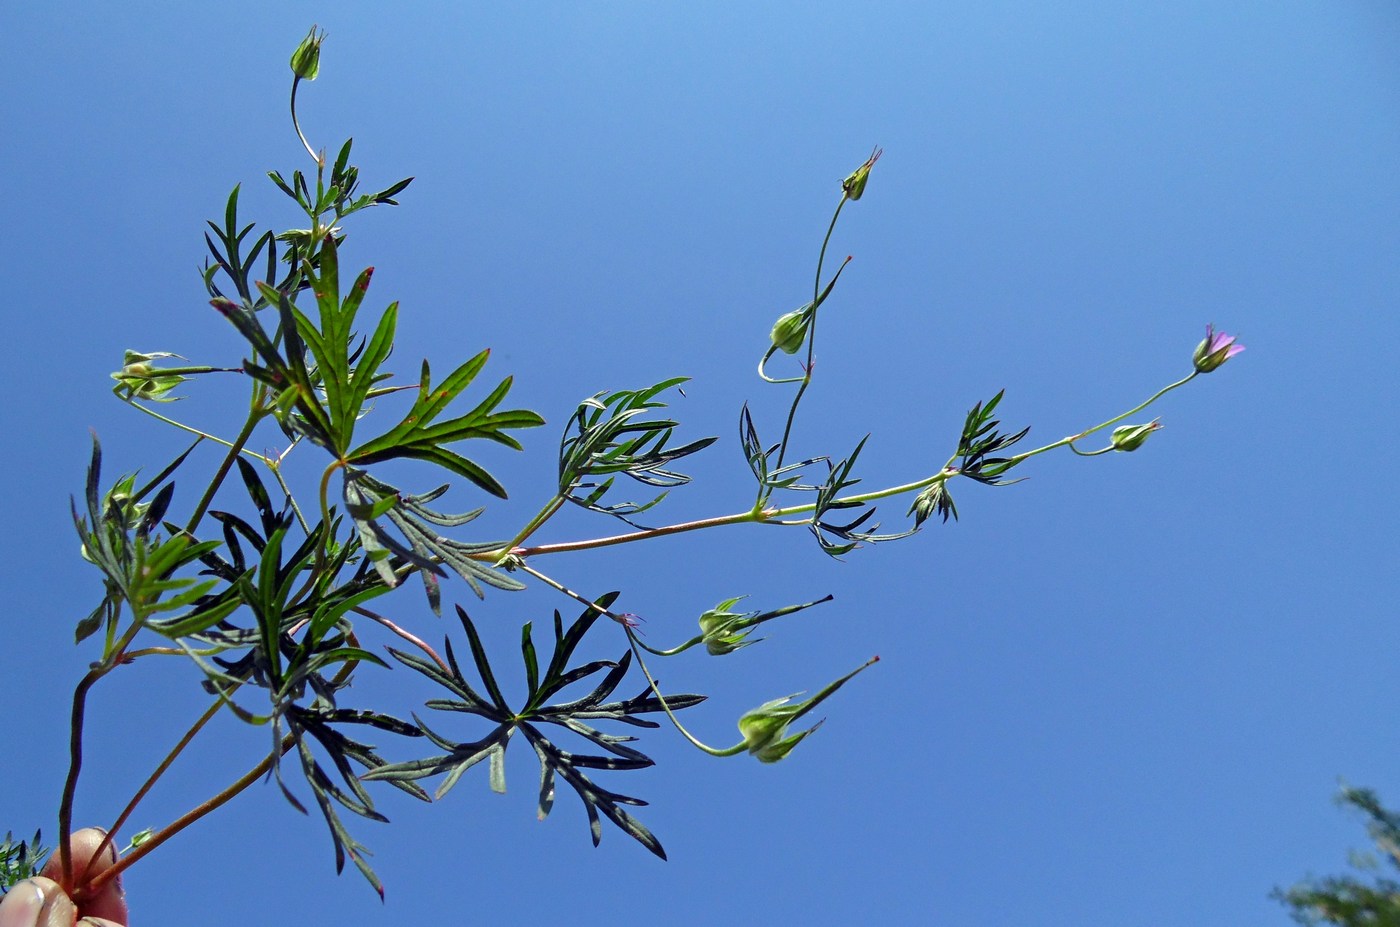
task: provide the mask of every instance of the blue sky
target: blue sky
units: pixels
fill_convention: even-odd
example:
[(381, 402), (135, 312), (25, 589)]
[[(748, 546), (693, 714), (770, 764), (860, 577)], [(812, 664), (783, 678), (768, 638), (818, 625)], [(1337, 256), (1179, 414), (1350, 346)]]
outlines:
[[(442, 367), (491, 346), (491, 372), (516, 375), (514, 399), (548, 418), (519, 455), (487, 456), (512, 493), (481, 521), (487, 536), (510, 533), (549, 495), (558, 430), (582, 396), (690, 375), (677, 411), (687, 436), (721, 435), (663, 511), (676, 520), (741, 510), (752, 494), (734, 433), (741, 402), (773, 423), (782, 395), (753, 374), (774, 318), (803, 302), (840, 181), (877, 143), (886, 149), (863, 200), (846, 208), (831, 249), (853, 259), (823, 316), (817, 377), (798, 429), (801, 452), (843, 454), (869, 431), (860, 474), (870, 488), (916, 478), (943, 464), (969, 405), (1006, 388), (1001, 414), (1039, 445), (1117, 414), (1183, 374), (1208, 322), (1240, 336), (1247, 352), (1154, 407), (1166, 427), (1135, 455), (1038, 457), (1016, 487), (959, 489), (960, 522), (830, 562), (801, 530), (734, 528), (550, 561), (555, 576), (591, 592), (617, 588), (658, 645), (688, 637), (699, 612), (735, 594), (763, 608), (835, 594), (736, 656), (662, 666), (663, 685), (712, 694), (689, 720), (711, 742), (731, 742), (738, 713), (769, 698), (819, 686), (876, 653), (883, 659), (826, 705), (827, 724), (781, 765), (706, 758), (663, 729), (641, 743), (659, 765), (609, 782), (653, 802), (640, 812), (672, 856), (663, 864), (611, 829), (595, 851), (571, 795), (537, 823), (533, 758), (517, 749), (503, 798), (475, 771), (436, 807), (383, 798), (392, 825), (357, 828), (388, 888), (383, 907), (353, 872), (336, 879), (322, 823), (291, 812), (272, 785), (256, 789), (133, 868), (127, 885), (138, 923), (203, 923), (658, 922), (1239, 925), (1287, 923), (1269, 889), (1341, 865), (1361, 828), (1330, 805), (1340, 777), (1400, 802), (1394, 735), (1397, 499), (1387, 476), (1397, 409), (1400, 13), (1390, 2), (1342, 3), (415, 4), (29, 5), (2, 13), (0, 268), (8, 298), (6, 610), (0, 672), (10, 706), (0, 828), (50, 831), (65, 766), (67, 700), (91, 653), (71, 645), (72, 628), (101, 594), (67, 521), (94, 428), (115, 471), (158, 467), (180, 442), (110, 396), (108, 375), (128, 347), (234, 366), (245, 349), (203, 297), (201, 231), (240, 182), (246, 215), (279, 230), (296, 219), (263, 174), (307, 166), (286, 117), (287, 55), (313, 21), (329, 31), (320, 79), (304, 90), (303, 128), (329, 149), (351, 134), (367, 186), (416, 175), (400, 206), (355, 220), (344, 262), (377, 267), (369, 305), (401, 304), (394, 368), (411, 379), (421, 356)], [(98, 689), (78, 818), (106, 822), (203, 705), (188, 667), (142, 661)], [(142, 808), (141, 826), (169, 821), (259, 759), (266, 733), (226, 722)], [(521, 625), (569, 603), (534, 589), (472, 607), (490, 642), (509, 657)], [(242, 393), (217, 382), (177, 406), (181, 417), (230, 431)], [(357, 682), (355, 694), (407, 714), (426, 697), (402, 671)], [(580, 512), (551, 523), (541, 541), (615, 531)], [(394, 612), (434, 639), (446, 630), (406, 591)]]

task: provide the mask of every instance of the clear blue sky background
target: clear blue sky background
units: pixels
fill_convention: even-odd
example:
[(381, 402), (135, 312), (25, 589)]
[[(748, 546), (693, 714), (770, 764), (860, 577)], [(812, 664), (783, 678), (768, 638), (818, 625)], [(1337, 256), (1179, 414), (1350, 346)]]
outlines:
[[(665, 729), (643, 740), (659, 766), (607, 782), (653, 801), (641, 814), (671, 852), (663, 865), (612, 828), (595, 851), (572, 795), (536, 822), (534, 757), (516, 749), (504, 798), (476, 770), (436, 807), (383, 797), (392, 826), (359, 825), (389, 892), (384, 906), (354, 873), (335, 878), (323, 824), (291, 812), (272, 785), (258, 788), (135, 867), (127, 884), (139, 924), (661, 923), (1148, 925), (1163, 927), (1286, 924), (1270, 888), (1340, 866), (1361, 829), (1330, 804), (1340, 776), (1399, 802), (1394, 463), (1400, 179), (1400, 8), (1392, 3), (803, 3), (283, 4), (10, 4), (0, 16), (0, 272), (6, 298), (4, 610), (0, 670), (7, 707), (0, 827), (50, 832), (65, 764), (67, 698), (93, 652), (71, 646), (72, 627), (101, 594), (67, 521), (68, 495), (80, 490), (90, 427), (103, 436), (110, 470), (155, 469), (181, 442), (107, 393), (123, 348), (176, 351), (201, 362), (236, 365), (245, 349), (203, 297), (201, 230), (240, 181), (247, 216), (279, 230), (296, 218), (263, 173), (307, 166), (286, 118), (287, 55), (312, 21), (329, 30), (321, 78), (304, 92), (304, 126), (318, 146), (352, 135), (368, 187), (417, 175), (401, 206), (355, 220), (344, 261), (378, 267), (369, 303), (402, 302), (396, 369), (411, 378), (424, 355), (441, 368), (489, 345), (495, 374), (516, 374), (515, 398), (549, 418), (520, 454), (488, 457), (513, 493), (482, 522), (486, 537), (509, 533), (549, 495), (558, 429), (583, 395), (691, 375), (679, 412), (688, 435), (722, 435), (663, 512), (676, 519), (739, 511), (752, 498), (734, 427), (745, 398), (774, 430), (781, 395), (753, 374), (775, 316), (803, 302), (839, 182), (878, 142), (886, 150), (864, 199), (844, 213), (832, 251), (855, 256), (824, 316), (818, 376), (798, 432), (802, 452), (841, 454), (871, 431), (861, 473), (870, 487), (917, 478), (943, 464), (968, 406), (1005, 387), (1004, 416), (1043, 443), (1108, 418), (1185, 373), (1208, 321), (1241, 336), (1249, 351), (1156, 408), (1167, 426), (1137, 455), (1039, 458), (1015, 488), (958, 487), (962, 521), (831, 563), (801, 530), (731, 529), (549, 562), (558, 577), (591, 593), (619, 587), (657, 645), (688, 637), (698, 612), (731, 595), (765, 607), (836, 594), (737, 656), (664, 666), (664, 685), (713, 694), (689, 719), (713, 743), (733, 740), (736, 715), (767, 698), (816, 687), (877, 652), (884, 659), (827, 706), (827, 724), (782, 765), (703, 758)], [(188, 667), (142, 661), (99, 687), (78, 818), (104, 823), (204, 704)], [(257, 761), (267, 734), (229, 722), (195, 750), (137, 816), (144, 827), (165, 823)], [(518, 625), (569, 603), (536, 590), (472, 606), (512, 681)], [(402, 671), (358, 683), (353, 695), (407, 713), (428, 696)], [(213, 383), (175, 409), (188, 420), (228, 430), (242, 400)], [(548, 527), (545, 541), (613, 532), (612, 524), (571, 514)], [(443, 631), (410, 590), (392, 610), (434, 639)]]

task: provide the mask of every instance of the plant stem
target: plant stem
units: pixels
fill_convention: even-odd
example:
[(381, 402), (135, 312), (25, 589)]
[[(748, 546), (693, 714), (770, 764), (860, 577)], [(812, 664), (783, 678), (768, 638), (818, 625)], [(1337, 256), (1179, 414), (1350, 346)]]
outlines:
[(75, 689), (70, 719), (70, 762), (59, 810), (59, 849), (61, 864), (61, 885), (66, 891), (72, 888), (72, 856), (70, 844), (72, 829), (72, 810), (78, 778), (82, 763), (82, 739), (87, 692), (100, 677), (97, 669), (92, 669), (82, 678)]
[[(295, 741), (292, 734), (285, 735), (277, 747), (248, 772), (222, 791), (154, 833), (130, 854), (118, 860), (113, 866), (96, 877), (81, 891), (72, 897), (77, 902), (86, 894), (96, 894), (102, 887), (152, 850), (194, 822), (225, 804), (268, 772), (274, 762), (288, 751)], [(343, 684), (359, 661), (352, 660), (341, 667), (329, 685), (334, 689)], [(71, 855), (65, 851), (63, 857), (65, 868), (65, 888), (71, 884)], [(219, 700), (206, 714), (210, 717), (223, 704), (235, 707), (222, 693)], [(67, 847), (69, 835), (66, 828), (62, 834), (61, 848)], [(208, 720), (202, 717), (196, 724), (196, 729)], [(71, 826), (71, 809), (68, 818)], [(177, 750), (183, 748), (183, 742)]]
[[(234, 448), (233, 443), (165, 416), (133, 400), (128, 400), (128, 404), (140, 411), (176, 428), (229, 448)], [(245, 448), (240, 448), (239, 452), (247, 455), (271, 467), (273, 462), (268, 458)]]
[(294, 129), (309, 155), (317, 164), (319, 168), (323, 166), (321, 160), (308, 141), (300, 128), (296, 110), (296, 96), (301, 79), (300, 75), (296, 75), (293, 82), (290, 99), (290, 108)]
[(1131, 409), (1100, 424), (1074, 435), (1066, 437), (1045, 446), (1013, 456), (1010, 460), (1015, 464), (1037, 455), (1067, 445), (1116, 424), (1141, 411), (1167, 393), (1188, 383), (1198, 375), (1198, 371), (1193, 371), (1189, 375), (1159, 390), (1146, 400)]
[[(814, 503), (780, 508), (763, 508), (607, 537), (514, 549), (510, 552), (523, 559), (545, 554), (579, 551), (640, 541), (701, 529), (752, 522), (778, 524), (780, 519), (815, 511)], [(1010, 458), (1015, 463), (1072, 443), (1116, 424), (1146, 408), (1167, 393), (1190, 382), (1198, 373), (1193, 373), (1159, 390), (1146, 400), (1125, 412), (1084, 431)], [(953, 466), (954, 457), (937, 473), (919, 480), (868, 492), (839, 497), (835, 504), (860, 504), (919, 490), (959, 475), (959, 471)], [(497, 561), (503, 559), (499, 550), (473, 555), (474, 559)], [(1084, 456), (1097, 456), (1091, 453), (1077, 452)], [(788, 522), (784, 524), (800, 524), (804, 522)]]
[(450, 668), (436, 652), (433, 648), (416, 636), (400, 627), (389, 619), (361, 606), (355, 606), (350, 610), (377, 622), (393, 633), (416, 646), (425, 653), (446, 673), (451, 673)]
[(93, 855), (94, 859), (100, 857), (142, 800), (159, 779), (168, 769), (197, 734), (214, 716), (224, 704), (223, 699), (217, 699), (210, 706), (190, 728), (156, 768), (131, 799), (108, 829), (106, 836)]
[[(268, 772), (276, 758), (287, 751), (293, 744), (293, 736), (287, 735), (282, 740), (279, 751), (273, 751), (254, 767), (221, 792), (197, 806), (168, 825), (154, 833), (130, 854), (120, 859), (109, 869), (94, 878), (86, 887), (86, 893), (95, 894), (106, 884), (117, 877), (123, 871), (191, 824), (225, 804)], [(74, 901), (80, 901), (80, 897), (74, 897)]]
[(848, 199), (844, 191), (842, 197), (832, 217), (821, 247), (814, 280), (814, 294), (813, 299), (814, 307), (819, 300), (821, 273), (828, 245), (841, 211)]
[(134, 615), (132, 623), (119, 640), (108, 648), (102, 661), (93, 665), (75, 687), (70, 717), (70, 761), (59, 809), (59, 852), (61, 864), (61, 883), (66, 890), (72, 887), (72, 859), (70, 843), (73, 806), (83, 759), (83, 739), (87, 693), (99, 680), (124, 660), (124, 650), (144, 625), (144, 619)]
[(552, 588), (573, 599), (588, 608), (626, 627), (634, 620), (625, 615), (618, 614), (601, 607), (585, 596), (572, 590), (545, 574), (523, 563), (519, 567), (522, 571), (534, 577)]
[[(788, 412), (781, 441), (775, 471), (782, 468), (788, 448), (789, 440), (798, 407), (811, 380), (814, 361), (815, 339), (818, 311), (824, 299), (821, 289), (821, 274), (827, 249), (836, 223), (848, 197), (843, 193), (830, 222), (821, 247), (814, 280), (814, 290), (807, 336), (807, 355), (799, 385)], [(765, 502), (771, 494), (771, 490), (760, 498)]]
[(741, 741), (733, 747), (723, 749), (711, 747), (694, 737), (676, 718), (654, 679), (651, 675), (638, 648), (638, 643), (632, 628), (624, 625), (632, 651), (653, 693), (660, 703), (666, 715), (678, 732), (694, 746), (711, 756), (722, 757), (737, 755), (745, 749), (745, 742)]
[(253, 405), (243, 427), (232, 443), (228, 445), (229, 449), (186, 526), (186, 532), (192, 534), (204, 515), (239, 453), (261, 419), (265, 414), (257, 404)]
[(517, 535), (501, 548), (500, 556), (495, 565), (499, 566), (511, 553), (514, 549), (520, 545), (552, 517), (561, 508), (565, 501), (562, 496), (556, 495), (523, 527)]
[(291, 507), (303, 532), (309, 534), (311, 529), (281, 472), (281, 463), (285, 458), (285, 454), (291, 450), (290, 446), (287, 451), (275, 458), (265, 461), (286, 496)]
[(676, 718), (647, 668), (640, 652), (631, 620), (626, 616), (617, 614), (601, 607), (587, 598), (528, 565), (520, 564), (520, 569), (585, 606), (619, 623), (625, 629), (631, 649), (651, 688), (669, 719), (676, 728), (692, 745), (711, 755), (720, 757), (736, 755), (744, 749), (744, 741), (731, 748), (721, 749), (710, 747), (691, 735)]

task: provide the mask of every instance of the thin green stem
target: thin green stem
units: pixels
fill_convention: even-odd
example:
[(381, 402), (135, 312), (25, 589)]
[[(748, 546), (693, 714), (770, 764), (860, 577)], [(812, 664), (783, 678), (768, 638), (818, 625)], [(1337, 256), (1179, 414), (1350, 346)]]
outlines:
[(332, 526), (328, 502), (329, 484), (332, 475), (346, 466), (345, 461), (338, 459), (332, 462), (323, 473), (319, 488), (319, 503), (324, 529), (321, 539), (321, 543), (317, 546), (315, 568), (311, 575), (313, 578), (322, 575), (326, 562), (328, 547), (332, 540)]
[(319, 492), (319, 501), (322, 518), (325, 524), (329, 527), (330, 522), (329, 503), (328, 499), (329, 493), (329, 481), (335, 472), (344, 468), (347, 464), (342, 460), (337, 459), (327, 466), (320, 481)]
[(611, 611), (600, 606), (581, 594), (576, 592), (545, 574), (531, 567), (527, 564), (521, 563), (518, 568), (549, 586), (601, 615), (605, 616), (624, 626), (628, 626), (634, 619)]
[(714, 748), (704, 743), (691, 734), (677, 719), (648, 669), (638, 647), (639, 643), (632, 628), (624, 625), (631, 649), (653, 693), (660, 703), (666, 715), (678, 732), (695, 747), (712, 756), (724, 757), (737, 755), (745, 750), (745, 742), (741, 741), (731, 748)]
[(848, 196), (844, 193), (834, 213), (827, 230), (820, 250), (814, 282), (814, 294), (813, 299), (814, 307), (819, 301), (821, 273), (827, 248), (835, 226), (844, 205), (848, 200)]
[(565, 501), (562, 496), (556, 495), (503, 547), (495, 565), (499, 566), (510, 555), (513, 550), (522, 544), (552, 517), (561, 508)]
[(758, 365), (757, 371), (760, 378), (769, 383), (774, 384), (783, 384), (803, 381), (804, 377), (789, 377), (775, 378), (768, 375), (765, 368), (767, 363), (779, 349), (775, 345), (768, 348)]
[(318, 168), (322, 166), (321, 160), (308, 141), (300, 128), (296, 108), (297, 91), (301, 80), (300, 75), (295, 75), (291, 91), (290, 104), (291, 116), (295, 132), (313, 161), (317, 162)]
[(260, 408), (260, 404), (254, 403), (242, 428), (233, 441), (227, 445), (229, 449), (186, 526), (186, 532), (192, 534), (198, 526), (236, 459), (259, 422), (266, 413)]
[[(573, 542), (567, 542), (514, 549), (511, 553), (524, 559), (545, 554), (572, 552), (653, 539), (670, 535), (709, 528), (753, 522), (768, 524), (785, 517), (813, 512), (816, 507), (813, 503), (787, 507), (753, 510), (606, 537)], [(858, 504), (915, 491), (958, 475), (954, 469), (946, 468), (940, 472), (919, 480), (869, 492), (840, 497), (836, 502)], [(501, 560), (499, 551), (491, 551), (474, 555), (473, 559), (497, 561)]]
[(266, 460), (267, 464), (285, 495), (303, 532), (309, 534), (311, 529), (287, 483), (281, 471), (281, 463), (285, 458), (286, 452), (273, 459)]
[[(840, 274), (840, 269), (824, 294), (821, 289), (821, 276), (826, 252), (840, 214), (848, 197), (844, 192), (830, 222), (821, 247), (814, 280), (814, 293), (811, 305), (811, 313), (806, 340), (807, 346), (806, 360), (797, 391), (789, 408), (779, 449), (775, 471), (782, 468), (786, 455), (797, 409), (811, 381), (814, 358), (818, 310)], [(759, 498), (764, 502), (772, 494), (770, 489)], [(849, 256), (841, 269), (850, 261)]]
[(215, 647), (204, 650), (186, 650), (170, 647), (149, 647), (127, 652), (126, 656), (127, 660), (134, 660), (141, 657), (158, 655), (165, 656), (187, 656), (190, 652), (202, 656), (211, 656), (222, 652), (228, 648)]
[(1014, 464), (1029, 458), (1072, 443), (1116, 424), (1146, 408), (1167, 393), (1184, 385), (1196, 377), (1200, 371), (1193, 371), (1189, 375), (1159, 390), (1146, 400), (1131, 409), (1100, 424), (1074, 435), (1068, 436), (1052, 443), (1014, 456), (1010, 459)]
[[(753, 521), (761, 521), (768, 510), (757, 514), (753, 509), (740, 513), (678, 524), (654, 529), (648, 529), (627, 534), (578, 542), (570, 542), (517, 549), (510, 552), (522, 558), (548, 553), (557, 553), (609, 546), (639, 540), (645, 540), (700, 529)], [(496, 561), (500, 552), (493, 551), (471, 556), (475, 559)]]
[(393, 633), (416, 646), (426, 654), (446, 673), (451, 673), (450, 668), (436, 652), (433, 648), (416, 636), (399, 626), (391, 620), (368, 609), (361, 606), (354, 606), (352, 611), (377, 622)]
[[(133, 400), (127, 400), (128, 404), (142, 412), (176, 428), (195, 435), (228, 448), (234, 448), (233, 443), (163, 415)], [(240, 448), (239, 452), (260, 461), (269, 467), (273, 467), (273, 461), (266, 457), (246, 448)]]
[(666, 657), (678, 655), (704, 642), (704, 635), (698, 635), (685, 642), (672, 648), (662, 649), (655, 648), (639, 640), (635, 643), (647, 652), (657, 656)]

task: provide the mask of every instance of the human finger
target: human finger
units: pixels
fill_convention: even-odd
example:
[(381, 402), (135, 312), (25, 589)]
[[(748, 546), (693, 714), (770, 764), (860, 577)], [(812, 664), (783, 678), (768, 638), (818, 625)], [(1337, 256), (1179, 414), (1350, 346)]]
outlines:
[(51, 879), (39, 876), (21, 882), (13, 886), (0, 901), (0, 927), (73, 927), (76, 919), (76, 908), (56, 882)]
[[(107, 839), (105, 830), (97, 828), (86, 828), (72, 834), (69, 841), (74, 887), (80, 888), (113, 866), (117, 859), (116, 847)], [(121, 926), (127, 924), (128, 912), (119, 876), (105, 884), (94, 894), (83, 899), (80, 913), (85, 917), (105, 918)], [(59, 853), (54, 853), (43, 868), (43, 875), (55, 880), (62, 878), (62, 863)], [(106, 843), (100, 856), (96, 851)], [(68, 927), (74, 922), (70, 921), (63, 927)]]

